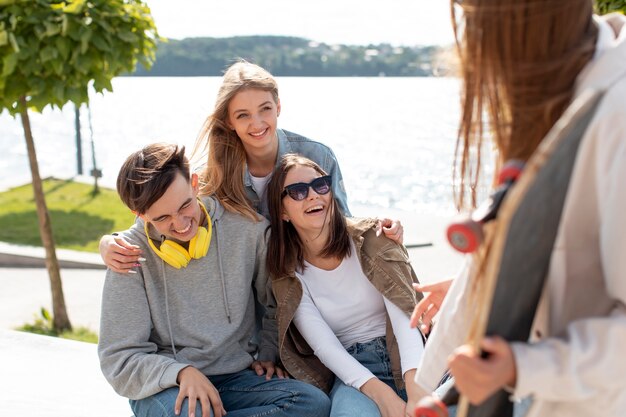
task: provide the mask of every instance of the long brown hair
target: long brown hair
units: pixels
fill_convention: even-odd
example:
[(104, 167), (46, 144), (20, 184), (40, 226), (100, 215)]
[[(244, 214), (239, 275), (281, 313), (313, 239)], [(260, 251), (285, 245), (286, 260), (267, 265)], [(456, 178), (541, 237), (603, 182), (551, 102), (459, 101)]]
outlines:
[(194, 162), (207, 157), (207, 164), (200, 173), (200, 195), (214, 195), (227, 210), (241, 214), (258, 222), (259, 217), (247, 196), (244, 185), (244, 178), (246, 166), (246, 154), (242, 143), (236, 133), (227, 126), (229, 103), (237, 93), (247, 89), (256, 89), (270, 92), (275, 103), (279, 103), (278, 88), (276, 81), (270, 73), (259, 66), (240, 59), (228, 68), (224, 75), (217, 97), (213, 113), (207, 117), (196, 140), (193, 153)]
[[(592, 0), (452, 0), (453, 24), (457, 38), (461, 76), (463, 83), (461, 97), (461, 121), (458, 133), (454, 166), (455, 202), (458, 209), (476, 206), (476, 189), (480, 178), (481, 160), (485, 134), (492, 136), (498, 152), (497, 166), (510, 159), (527, 160), (570, 102), (573, 95), (577, 76), (593, 55), (598, 31), (592, 19)], [(468, 196), (472, 199), (468, 205), (466, 200)]]
[[(322, 176), (328, 175), (320, 166), (311, 160), (296, 154), (286, 154), (280, 160), (267, 186), (268, 206), (270, 217), (271, 236), (268, 243), (267, 254), (267, 268), (270, 276), (276, 278), (291, 274), (296, 270), (304, 271), (304, 246), (293, 224), (283, 220), (282, 215), (284, 209), (282, 193), (286, 176), (291, 169), (298, 166), (311, 167)], [(320, 255), (326, 257), (335, 257), (342, 259), (351, 254), (350, 239), (347, 230), (346, 220), (331, 190), (330, 228), (328, 239)]]

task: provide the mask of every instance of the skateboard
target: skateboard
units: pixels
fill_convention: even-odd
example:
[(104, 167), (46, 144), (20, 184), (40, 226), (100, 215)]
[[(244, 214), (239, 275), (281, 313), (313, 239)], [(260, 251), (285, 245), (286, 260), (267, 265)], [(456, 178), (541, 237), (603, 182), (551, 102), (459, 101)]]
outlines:
[[(514, 186), (510, 187), (490, 225), (483, 225), (484, 239), (472, 256), (478, 267), (472, 277), (471, 300), (476, 307), (475, 314), (470, 323), (467, 341), (478, 352), (480, 341), (487, 335), (498, 335), (509, 341), (527, 341), (545, 281), (570, 179), (579, 145), (601, 99), (604, 92), (588, 90), (573, 101), (530, 158)], [(476, 407), (472, 405), (452, 387), (441, 399), (426, 397), (415, 409), (415, 417), (448, 417), (446, 406), (455, 403), (458, 397), (457, 417), (510, 417), (513, 413), (513, 405), (509, 399), (510, 395), (502, 389)]]

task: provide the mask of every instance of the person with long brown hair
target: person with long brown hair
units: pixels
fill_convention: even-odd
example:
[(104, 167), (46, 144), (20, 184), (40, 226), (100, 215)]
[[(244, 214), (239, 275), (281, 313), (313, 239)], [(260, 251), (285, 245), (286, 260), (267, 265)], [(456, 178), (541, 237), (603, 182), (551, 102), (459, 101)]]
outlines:
[(280, 362), (292, 376), (311, 383), (330, 393), (332, 417), (397, 417), (410, 416), (419, 397), (413, 377), (424, 345), (420, 332), (409, 327), (409, 316), (415, 305), (417, 298), (411, 286), (417, 279), (408, 259), (407, 252), (403, 245), (376, 234), (376, 219), (346, 219), (332, 190), (332, 177), (311, 160), (297, 155), (287, 155), (282, 157), (267, 187), (271, 233), (268, 244), (267, 267), (272, 279), (272, 289), (277, 302), (277, 313)]
[[(281, 110), (277, 81), (266, 69), (241, 59), (227, 68), (218, 92), (213, 112), (207, 117), (197, 138), (192, 160), (203, 165), (200, 174), (201, 185), (200, 195), (215, 196), (228, 211), (237, 213), (256, 221), (258, 212), (268, 218), (265, 189), (270, 176), (281, 156), (287, 153), (298, 153), (314, 160), (333, 178), (333, 189), (343, 214), (350, 216), (342, 175), (336, 156), (328, 146), (292, 132), (278, 128), (278, 120)], [(117, 272), (133, 272), (141, 253), (134, 247), (118, 237), (107, 235), (101, 239), (100, 251), (106, 265)], [(380, 219), (378, 225), (379, 233), (383, 233), (391, 239), (403, 242), (403, 228), (399, 220)]]
[(485, 156), (481, 153), (486, 137), (492, 137), (496, 150), (496, 167), (511, 159), (529, 161), (547, 135), (560, 130), (562, 117), (571, 103), (593, 91), (601, 92), (603, 96), (584, 132), (575, 158), (540, 303), (535, 315), (530, 338), (527, 342), (508, 342), (498, 337), (487, 337), (481, 343), (485, 357), (464, 342), (474, 308), (469, 297), (480, 266), (470, 262), (464, 272), (455, 280), (443, 302), (439, 319), (429, 339), (416, 380), (427, 391), (433, 391), (448, 367), (454, 378), (456, 388), (474, 404), (480, 404), (497, 391), (505, 388), (517, 400), (515, 412), (527, 409), (527, 416), (622, 416), (626, 407), (626, 362), (621, 349), (626, 342), (626, 256), (626, 224), (623, 213), (626, 202), (626, 108), (626, 19), (623, 15), (593, 16), (591, 0), (460, 0), (452, 2), (459, 48), (462, 82), (462, 113), (457, 150), (456, 178), (460, 179), (456, 201), (459, 208), (473, 206)]

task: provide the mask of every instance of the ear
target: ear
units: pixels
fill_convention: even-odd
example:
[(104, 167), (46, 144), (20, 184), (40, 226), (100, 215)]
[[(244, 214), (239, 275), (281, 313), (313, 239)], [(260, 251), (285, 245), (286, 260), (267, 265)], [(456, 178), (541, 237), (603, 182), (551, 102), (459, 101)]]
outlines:
[(290, 219), (288, 215), (284, 212), (283, 212), (281, 217), (282, 217), (283, 220), (287, 222), (290, 222)]
[(279, 117), (281, 112), (281, 103), (279, 98), (277, 101), (277, 117)]
[(199, 178), (197, 174), (195, 173), (194, 172), (191, 176), (190, 182), (193, 190), (194, 196), (197, 196), (199, 192)]

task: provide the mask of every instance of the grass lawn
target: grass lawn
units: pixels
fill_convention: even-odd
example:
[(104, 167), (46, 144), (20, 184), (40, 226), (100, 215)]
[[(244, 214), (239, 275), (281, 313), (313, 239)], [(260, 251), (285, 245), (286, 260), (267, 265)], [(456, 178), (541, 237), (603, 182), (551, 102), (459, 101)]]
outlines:
[[(56, 247), (82, 251), (97, 252), (100, 237), (104, 234), (127, 229), (134, 221), (134, 216), (121, 202), (115, 190), (100, 187), (100, 193), (93, 196), (93, 184), (87, 184), (66, 180), (50, 179), (44, 179), (44, 191), (54, 236)], [(32, 186), (30, 183), (0, 193), (0, 241), (17, 244), (41, 246), (38, 223)]]

